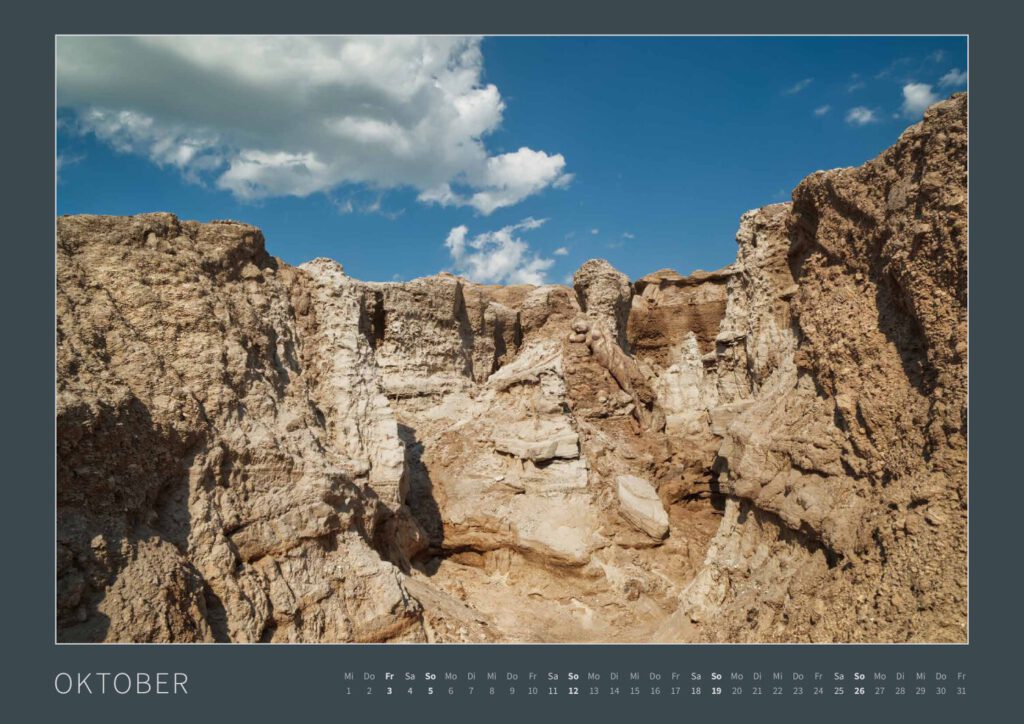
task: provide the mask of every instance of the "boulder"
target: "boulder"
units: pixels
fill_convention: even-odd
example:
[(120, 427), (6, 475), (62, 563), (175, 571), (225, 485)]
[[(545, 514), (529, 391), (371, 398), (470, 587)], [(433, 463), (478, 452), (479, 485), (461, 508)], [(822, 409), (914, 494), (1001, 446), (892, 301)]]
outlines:
[(619, 475), (616, 480), (616, 487), (621, 514), (635, 527), (658, 541), (665, 538), (669, 528), (668, 516), (660, 499), (651, 483), (641, 478), (631, 475)]

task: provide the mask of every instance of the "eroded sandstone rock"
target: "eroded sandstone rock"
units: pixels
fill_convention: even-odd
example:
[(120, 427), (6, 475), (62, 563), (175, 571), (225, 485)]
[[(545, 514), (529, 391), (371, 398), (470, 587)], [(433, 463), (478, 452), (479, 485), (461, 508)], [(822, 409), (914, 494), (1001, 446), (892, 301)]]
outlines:
[(653, 375), (623, 351), (601, 319), (578, 318), (572, 322), (572, 333), (568, 338), (570, 342), (585, 345), (596, 361), (609, 372), (622, 389), (632, 400), (632, 411), (644, 429), (658, 431), (664, 426), (664, 419), (653, 388)]
[(481, 286), (447, 273), (403, 283), (367, 283), (349, 278), (339, 264), (320, 258), (294, 269), (267, 255), (259, 230), (239, 222), (186, 223), (169, 214), (58, 219), (57, 262), (57, 626), (63, 641), (727, 641), (963, 641), (966, 621), (966, 96), (958, 95), (933, 107), (886, 152), (861, 167), (814, 173), (795, 189), (792, 201), (747, 212), (739, 221), (737, 261), (725, 269), (683, 276), (665, 269), (631, 283), (604, 260), (587, 261), (574, 277), (574, 286)]
[(653, 486), (647, 481), (632, 475), (621, 475), (616, 478), (616, 486), (621, 512), (627, 520), (652, 538), (659, 540), (668, 535), (669, 521), (662, 503)]
[(259, 230), (236, 222), (183, 223), (167, 213), (126, 218), (78, 216), (58, 220), (58, 525), (59, 567), (58, 628), (61, 641), (385, 640), (423, 637), (419, 605), (404, 592), (397, 569), (370, 547), (377, 529), (400, 506), (402, 470), (396, 463), (395, 425), (357, 329), (358, 306), (344, 284), (327, 284), (266, 255)]
[[(749, 400), (726, 415), (711, 413), (723, 441), (715, 464), (720, 489), (736, 499), (734, 522), (722, 527), (708, 554), (705, 571), (684, 595), (683, 610), (702, 611), (698, 637), (710, 640), (890, 640), (963, 641), (966, 622), (966, 359), (966, 97), (961, 94), (930, 108), (921, 122), (907, 129), (894, 146), (862, 167), (812, 174), (796, 188), (792, 202), (745, 214), (739, 235), (738, 268), (722, 328), (731, 338), (718, 352), (719, 391), (723, 400)], [(943, 527), (909, 525), (916, 507), (926, 503), (942, 511)], [(768, 595), (784, 603), (780, 608), (761, 607), (753, 627), (747, 612)], [(769, 581), (759, 566), (768, 550), (775, 572)]]
[(573, 284), (581, 310), (593, 319), (602, 320), (612, 335), (613, 341), (623, 349), (627, 349), (626, 330), (633, 291), (628, 277), (615, 269), (604, 259), (595, 259), (584, 263), (573, 277)]

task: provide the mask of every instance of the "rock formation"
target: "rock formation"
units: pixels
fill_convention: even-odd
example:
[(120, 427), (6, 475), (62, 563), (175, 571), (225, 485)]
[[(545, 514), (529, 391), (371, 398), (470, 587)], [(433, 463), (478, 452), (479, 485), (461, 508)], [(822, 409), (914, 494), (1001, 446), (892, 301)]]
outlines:
[(237, 222), (186, 223), (169, 214), (60, 217), (57, 237), (57, 628), (61, 641), (960, 641), (966, 640), (966, 307), (966, 95), (936, 105), (881, 156), (860, 167), (813, 173), (793, 191), (793, 201), (748, 212), (740, 221), (737, 260), (726, 269), (683, 276), (665, 269), (632, 282), (601, 259), (586, 262), (572, 286), (482, 286), (448, 274), (402, 283), (358, 282), (330, 259), (291, 267), (267, 254), (260, 230)]

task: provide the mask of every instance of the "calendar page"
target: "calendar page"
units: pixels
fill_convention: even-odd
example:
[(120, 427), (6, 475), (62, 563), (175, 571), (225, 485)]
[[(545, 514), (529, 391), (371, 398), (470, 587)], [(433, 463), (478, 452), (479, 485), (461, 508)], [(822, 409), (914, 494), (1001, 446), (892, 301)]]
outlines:
[(18, 475), (41, 501), (12, 507), (30, 528), (18, 546), (42, 555), (31, 590), (10, 576), (9, 593), (30, 609), (17, 621), (41, 658), (19, 666), (32, 706), (90, 721), (401, 717), (445, 721), (723, 717), (802, 721), (924, 718), (959, 722), (1009, 693), (1016, 601), (1011, 512), (1016, 510), (1010, 423), (984, 409), (989, 384), (1013, 392), (984, 344), (987, 334), (1013, 348), (1012, 301), (985, 308), (1014, 287), (990, 279), (983, 257), (996, 254), (995, 274), (1012, 269), (1013, 236), (994, 229), (969, 241), (970, 222), (996, 223), (999, 192), (968, 191), (1009, 144), (971, 100), (1000, 98), (999, 123), (1014, 122), (1018, 94), (973, 58), (1006, 42), (980, 40), (967, 8), (878, 7), (879, 21), (808, 10), (792, 21), (766, 7), (708, 9), (708, 21), (641, 3), (634, 19), (595, 9), (545, 6), (481, 20), (375, 7), (376, 21), (325, 9), (323, 22), (258, 21), (245, 10), (172, 7), (138, 25), (75, 11), (28, 39), (52, 67), (53, 179), (52, 312), (33, 330), (54, 345), (37, 369), (55, 402), (39, 437), (55, 468)]

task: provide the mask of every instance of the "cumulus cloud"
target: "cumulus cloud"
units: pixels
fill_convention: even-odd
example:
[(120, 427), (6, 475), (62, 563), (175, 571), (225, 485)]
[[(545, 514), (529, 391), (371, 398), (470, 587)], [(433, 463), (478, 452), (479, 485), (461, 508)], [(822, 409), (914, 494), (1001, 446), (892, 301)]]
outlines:
[(831, 106), (826, 104), (818, 107), (814, 109), (813, 114), (818, 117), (824, 116), (831, 110)]
[(904, 99), (902, 107), (902, 112), (905, 116), (915, 118), (922, 115), (927, 108), (939, 100), (938, 96), (932, 91), (931, 85), (922, 83), (909, 83), (904, 85), (902, 90)]
[(517, 151), (488, 158), (479, 184), (483, 189), (464, 196), (455, 192), (450, 184), (445, 183), (420, 193), (419, 198), (422, 202), (461, 206), (469, 205), (486, 215), (497, 209), (517, 203), (521, 200), (550, 186), (563, 189), (571, 182), (573, 175), (564, 172), (565, 160), (561, 154), (549, 155), (544, 152), (522, 147)]
[(962, 87), (967, 85), (968, 75), (966, 71), (962, 71), (956, 68), (953, 68), (940, 78), (939, 83), (939, 87)]
[(595, 235), (599, 234), (599, 229), (597, 228), (593, 228), (589, 231), (591, 235)]
[(813, 78), (806, 78), (797, 82), (783, 91), (786, 95), (793, 95), (799, 93), (808, 87), (813, 82)]
[(625, 232), (621, 235), (624, 239), (628, 239), (630, 240), (635, 239), (635, 235), (633, 233), (629, 232)]
[(111, 110), (89, 107), (81, 110), (76, 121), (78, 128), (92, 133), (121, 153), (132, 153), (146, 156), (158, 166), (175, 168), (191, 181), (200, 182), (201, 173), (212, 171), (224, 165), (225, 159), (220, 150), (217, 138), (213, 133), (203, 129), (189, 129), (177, 124), (162, 125), (149, 116), (130, 110)]
[(875, 111), (863, 106), (857, 106), (849, 110), (845, 117), (846, 122), (852, 125), (861, 126), (869, 124), (877, 121), (877, 117)]
[(564, 256), (568, 255), (569, 251), (566, 247), (562, 246), (564, 247), (559, 247), (554, 250), (553, 254), (557, 256)]
[(516, 224), (504, 227), (496, 231), (484, 232), (470, 238), (467, 226), (461, 225), (451, 229), (445, 243), (451, 257), (454, 270), (476, 283), (546, 284), (546, 272), (554, 263), (553, 259), (541, 257), (532, 251), (527, 243), (519, 237), (520, 232), (538, 229), (546, 220), (529, 217)]
[(144, 156), (161, 166), (177, 169), (192, 181), (208, 181), (246, 201), (275, 196), (305, 196), (353, 183), (380, 190), (414, 187), (423, 202), (469, 206), (484, 214), (514, 204), (549, 187), (564, 188), (572, 179), (563, 156), (525, 147), (510, 153), (490, 155), (483, 139), (500, 125), (506, 105), (496, 85), (483, 83), (483, 58), (478, 38), (436, 37), (162, 37), (60, 37), (57, 42), (57, 89), (59, 106), (75, 111), (78, 130), (93, 134), (119, 151)]

